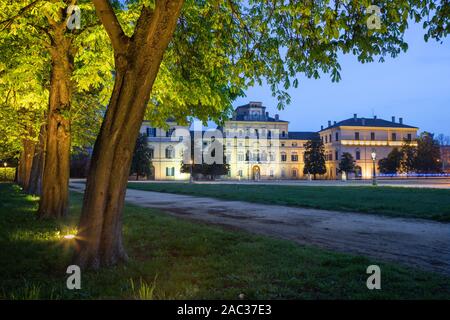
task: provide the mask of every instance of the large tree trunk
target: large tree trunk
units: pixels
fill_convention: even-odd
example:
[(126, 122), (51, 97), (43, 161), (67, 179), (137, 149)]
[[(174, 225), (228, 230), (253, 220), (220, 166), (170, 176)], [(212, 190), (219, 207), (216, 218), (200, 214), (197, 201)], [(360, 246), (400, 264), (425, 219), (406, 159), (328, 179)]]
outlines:
[[(98, 137), (95, 144), (85, 193), (77, 240), (78, 245), (73, 262), (82, 268), (98, 269), (103, 266), (111, 266), (128, 259), (122, 241), (122, 213), (127, 182), (133, 153), (152, 87), (165, 51), (174, 31), (183, 1), (179, 0), (156, 1), (154, 12), (145, 7), (137, 24), (134, 37), (121, 43), (121, 36), (111, 37), (115, 48), (116, 76), (114, 90)], [(115, 31), (108, 30), (111, 15), (104, 17), (104, 1), (94, 1), (98, 14), (110, 35)]]
[(65, 216), (68, 211), (68, 189), (70, 165), (70, 115), (69, 115), (71, 103), (71, 76), (73, 69), (73, 57), (70, 50), (70, 41), (64, 37), (64, 30), (57, 30), (55, 37), (54, 50), (51, 51), (52, 57), (52, 67), (50, 83), (50, 88), (49, 107), (47, 117), (47, 137), (42, 186), (42, 192), (40, 200), (38, 213), (40, 218), (59, 218)]
[(18, 169), (17, 182), (24, 190), (27, 190), (28, 188), (29, 181), (32, 167), (34, 152), (35, 143), (28, 138), (24, 138), (23, 141), (23, 149), (20, 156)]
[(41, 195), (42, 187), (42, 180), (44, 165), (45, 155), (46, 133), (46, 124), (42, 124), (39, 135), (39, 140), (35, 148), (35, 152), (32, 165), (30, 178), (27, 192), (34, 195)]

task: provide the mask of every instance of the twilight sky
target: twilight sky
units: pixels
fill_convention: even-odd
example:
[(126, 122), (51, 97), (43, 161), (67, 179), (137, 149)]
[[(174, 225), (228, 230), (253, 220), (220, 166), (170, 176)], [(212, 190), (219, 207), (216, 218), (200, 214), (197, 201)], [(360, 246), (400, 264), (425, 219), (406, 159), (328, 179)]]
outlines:
[(422, 132), (424, 130), (436, 133), (443, 133), (450, 136), (450, 39), (444, 39), (443, 45), (431, 39), (427, 44), (423, 38), (424, 31), (421, 26), (413, 24), (407, 32), (405, 38), (409, 48), (407, 52), (394, 59), (387, 57), (385, 63), (360, 64), (353, 55), (342, 55), (340, 60), (342, 80), (338, 83), (332, 83), (330, 78), (326, 75), (317, 80), (299, 78), (299, 88), (289, 90), (292, 100), (291, 104), (281, 111), (276, 110), (276, 98), (271, 96), (270, 90), (267, 86), (251, 88), (246, 92), (247, 96), (236, 101), (233, 106), (245, 104), (250, 101), (262, 101), (271, 115), (279, 113), (281, 119), (290, 121), (290, 131), (319, 131), (321, 125), (326, 126), (328, 120), (339, 121), (352, 117), (355, 112), (360, 117), (372, 117), (374, 113), (380, 118), (390, 120), (392, 116), (403, 117), (405, 124), (418, 126)]

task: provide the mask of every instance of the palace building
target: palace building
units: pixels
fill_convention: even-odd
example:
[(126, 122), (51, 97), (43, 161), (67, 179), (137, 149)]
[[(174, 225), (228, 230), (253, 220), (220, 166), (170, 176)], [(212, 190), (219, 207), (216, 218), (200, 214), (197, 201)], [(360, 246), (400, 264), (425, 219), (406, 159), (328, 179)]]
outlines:
[(308, 175), (303, 173), (304, 164), (303, 159), (306, 141), (322, 139), (325, 149), (327, 173), (320, 178), (327, 179), (340, 179), (338, 169), (340, 157), (344, 152), (351, 153), (356, 161), (357, 169), (354, 175), (357, 178), (367, 179), (371, 177), (373, 166), (372, 152), (376, 153), (376, 162), (385, 157), (395, 147), (400, 147), (406, 141), (410, 141), (413, 145), (419, 128), (404, 124), (402, 119), (389, 121), (376, 118), (360, 118), (355, 114), (353, 118), (337, 122), (328, 121), (328, 126), (317, 132), (289, 131), (289, 122), (281, 119), (277, 114), (271, 117), (261, 102), (251, 102), (235, 109), (232, 117), (212, 133), (189, 131), (189, 127), (178, 126), (174, 121), (168, 121), (169, 130), (154, 128), (147, 120), (142, 124), (141, 133), (148, 135), (148, 143), (152, 150), (152, 176), (148, 179), (161, 180), (189, 180), (190, 174), (181, 172), (185, 148), (182, 143), (185, 138), (174, 134), (182, 131), (203, 148), (216, 139), (220, 139), (230, 170), (228, 175), (221, 178), (226, 179), (238, 180), (291, 179), (307, 179)]

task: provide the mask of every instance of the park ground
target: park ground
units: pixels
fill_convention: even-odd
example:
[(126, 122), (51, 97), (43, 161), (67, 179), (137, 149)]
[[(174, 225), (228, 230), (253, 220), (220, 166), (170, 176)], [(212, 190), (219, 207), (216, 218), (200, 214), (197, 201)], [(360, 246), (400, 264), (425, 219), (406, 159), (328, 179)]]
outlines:
[(146, 191), (173, 193), (222, 199), (267, 204), (329, 210), (365, 213), (395, 217), (427, 219), (444, 222), (450, 222), (450, 190), (434, 188), (415, 188), (384, 186), (377, 187), (356, 185), (357, 186), (327, 185), (323, 186), (317, 185), (287, 185), (278, 183), (266, 184), (218, 183), (158, 183), (154, 182), (148, 183), (138, 183), (130, 182), (128, 188)]
[(70, 291), (65, 288), (67, 267), (72, 253), (73, 240), (64, 240), (63, 235), (75, 232), (81, 207), (82, 194), (71, 193), (70, 215), (62, 221), (40, 221), (36, 219), (37, 198), (23, 194), (19, 187), (9, 184), (0, 184), (0, 297), (12, 299), (106, 299), (111, 298), (134, 299), (235, 299), (241, 294), (250, 299), (450, 299), (450, 282), (449, 277), (430, 272), (421, 271), (389, 263), (376, 263), (382, 268), (382, 290), (368, 290), (366, 286), (367, 275), (365, 269), (375, 261), (361, 256), (336, 253), (318, 248), (229, 229), (170, 216), (161, 211), (127, 204), (124, 213), (124, 240), (131, 260), (125, 265), (96, 272), (82, 273), (82, 290)]

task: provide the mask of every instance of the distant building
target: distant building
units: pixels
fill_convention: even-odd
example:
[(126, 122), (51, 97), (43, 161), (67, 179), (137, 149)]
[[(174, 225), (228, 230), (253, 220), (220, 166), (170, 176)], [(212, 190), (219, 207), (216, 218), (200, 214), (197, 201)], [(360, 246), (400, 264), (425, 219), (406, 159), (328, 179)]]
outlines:
[[(350, 152), (357, 161), (357, 168), (356, 177), (365, 178), (371, 178), (372, 163), (371, 154), (373, 149), (377, 154), (377, 161), (387, 156), (394, 147), (401, 147), (404, 141), (410, 141), (413, 145), (419, 128), (403, 124), (402, 117), (397, 123), (394, 118), (390, 121), (375, 118), (370, 119), (354, 117), (337, 123), (329, 122), (328, 127), (324, 128), (318, 132), (305, 132), (289, 131), (289, 122), (280, 119), (278, 115), (270, 116), (261, 102), (251, 102), (236, 108), (231, 119), (222, 126), (217, 128), (224, 137), (223, 143), (227, 162), (230, 166), (230, 173), (223, 179), (246, 180), (275, 179), (306, 179), (307, 175), (303, 173), (304, 164), (303, 157), (305, 149), (304, 144), (309, 140), (322, 139), (325, 147), (327, 173), (321, 178), (332, 179), (339, 178), (338, 167), (340, 157), (343, 152)], [(173, 121), (168, 121), (169, 129), (165, 130), (153, 127), (146, 120), (141, 127), (141, 132), (147, 134), (149, 143), (153, 151), (152, 170), (153, 174), (149, 179), (160, 180), (189, 180), (189, 174), (181, 173), (181, 167), (183, 159), (183, 150), (179, 147), (181, 138), (171, 138), (173, 130), (182, 129), (192, 137), (196, 133), (188, 131), (188, 127), (179, 126)], [(202, 143), (207, 145), (209, 139), (205, 139)]]
[(354, 113), (354, 117), (349, 119), (332, 124), (330, 120), (327, 128), (323, 129), (319, 132), (321, 138), (325, 146), (326, 162), (327, 171), (326, 178), (334, 179), (339, 177), (338, 167), (341, 155), (345, 152), (351, 153), (356, 161), (356, 166), (355, 178), (369, 179), (372, 175), (373, 167), (372, 152), (375, 151), (376, 155), (376, 170), (378, 174), (378, 161), (383, 158), (387, 157), (394, 147), (400, 148), (406, 142), (417, 146), (416, 140), (418, 128), (404, 124), (402, 118), (397, 122), (394, 116), (391, 121), (376, 118), (360, 118)]
[(441, 146), (441, 156), (442, 168), (443, 172), (448, 173), (450, 173), (450, 145), (448, 146)]

